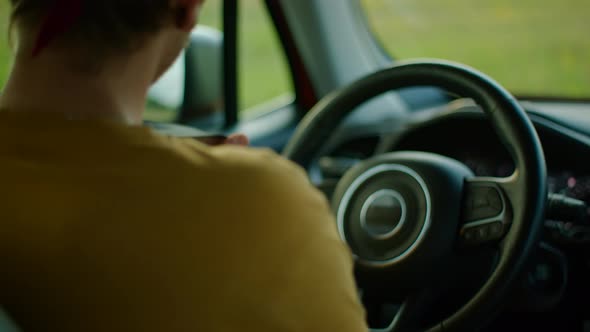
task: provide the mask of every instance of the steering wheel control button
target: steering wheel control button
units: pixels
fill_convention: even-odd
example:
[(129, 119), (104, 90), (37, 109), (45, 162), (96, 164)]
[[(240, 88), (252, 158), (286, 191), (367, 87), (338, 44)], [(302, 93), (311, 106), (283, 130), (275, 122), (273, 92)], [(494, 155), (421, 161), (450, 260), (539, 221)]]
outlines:
[(464, 230), (463, 235), (463, 239), (468, 242), (470, 242), (474, 241), (476, 237), (476, 233), (474, 229), (466, 229), (468, 230)]
[(477, 234), (477, 239), (481, 241), (485, 241), (489, 239), (489, 230), (487, 226), (480, 226), (476, 228)]
[(484, 185), (480, 186), (469, 187), (466, 192), (466, 197), (463, 210), (463, 220), (467, 223), (499, 217), (503, 214), (504, 208), (503, 200), (501, 194), (498, 189), (492, 186), (487, 186)]
[(500, 239), (503, 235), (504, 229), (504, 225), (500, 222), (494, 222), (487, 227), (489, 227), (490, 237), (493, 240)]
[(361, 214), (360, 218), (362, 228), (366, 231), (368, 235), (376, 239), (386, 239), (391, 237), (400, 231), (406, 220), (407, 210), (406, 202), (400, 193), (394, 190), (389, 189), (385, 189), (376, 192), (370, 196), (365, 202), (361, 210)]
[(464, 243), (470, 245), (480, 244), (493, 241), (499, 240), (503, 237), (504, 233), (504, 226), (501, 222), (497, 221), (497, 222), (486, 223), (478, 225), (468, 226), (463, 228), (460, 233)]
[(485, 182), (467, 182), (467, 187), (463, 207), (463, 225), (460, 232), (460, 236), (465, 244), (470, 245), (474, 245), (501, 240), (506, 233), (511, 215), (511, 213), (501, 190), (496, 184)]

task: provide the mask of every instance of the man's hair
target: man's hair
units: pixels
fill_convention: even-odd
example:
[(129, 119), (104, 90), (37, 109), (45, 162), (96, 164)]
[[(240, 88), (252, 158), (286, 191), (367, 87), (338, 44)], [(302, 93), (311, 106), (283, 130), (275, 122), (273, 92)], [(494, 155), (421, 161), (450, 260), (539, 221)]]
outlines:
[(169, 17), (175, 18), (170, 8), (168, 0), (10, 0), (12, 7), (11, 24), (17, 22), (26, 26), (41, 29), (44, 21), (53, 13), (68, 10), (67, 6), (78, 5), (80, 9), (76, 17), (70, 17), (72, 24), (60, 35), (55, 37), (61, 40), (84, 46), (98, 52), (123, 52), (132, 50), (140, 45), (146, 35), (157, 31)]

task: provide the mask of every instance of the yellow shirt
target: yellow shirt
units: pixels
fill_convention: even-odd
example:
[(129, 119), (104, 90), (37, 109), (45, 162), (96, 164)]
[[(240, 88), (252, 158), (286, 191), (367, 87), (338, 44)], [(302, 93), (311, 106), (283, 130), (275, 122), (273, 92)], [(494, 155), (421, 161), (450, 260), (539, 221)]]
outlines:
[(331, 212), (325, 199), (309, 182), (303, 170), (269, 151), (230, 146), (210, 147), (191, 140), (160, 136), (149, 129), (98, 121), (69, 121), (52, 116), (0, 112), (0, 304), (26, 332), (45, 331), (171, 332), (184, 331), (343, 331), (366, 331), (364, 312), (357, 297), (349, 251), (339, 238)]

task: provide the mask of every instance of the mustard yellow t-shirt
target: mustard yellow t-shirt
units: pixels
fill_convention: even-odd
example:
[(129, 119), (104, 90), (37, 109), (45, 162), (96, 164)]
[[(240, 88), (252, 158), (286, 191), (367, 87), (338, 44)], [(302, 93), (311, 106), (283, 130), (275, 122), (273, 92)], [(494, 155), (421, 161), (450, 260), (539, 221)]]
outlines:
[(102, 121), (69, 121), (56, 116), (0, 112), (0, 304), (25, 332), (46, 331), (162, 332), (197, 331), (342, 331), (366, 331), (364, 312), (357, 296), (349, 251), (338, 237), (334, 221), (325, 198), (311, 186), (304, 171), (270, 151), (230, 146), (210, 147), (194, 141), (161, 136), (144, 127), (133, 127)]

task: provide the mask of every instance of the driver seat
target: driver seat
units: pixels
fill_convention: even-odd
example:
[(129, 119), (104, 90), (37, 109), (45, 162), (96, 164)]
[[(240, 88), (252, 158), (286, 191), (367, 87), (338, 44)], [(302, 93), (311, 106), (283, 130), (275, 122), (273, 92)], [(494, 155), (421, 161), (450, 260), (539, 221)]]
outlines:
[(0, 332), (21, 332), (21, 331), (9, 317), (0, 307)]

